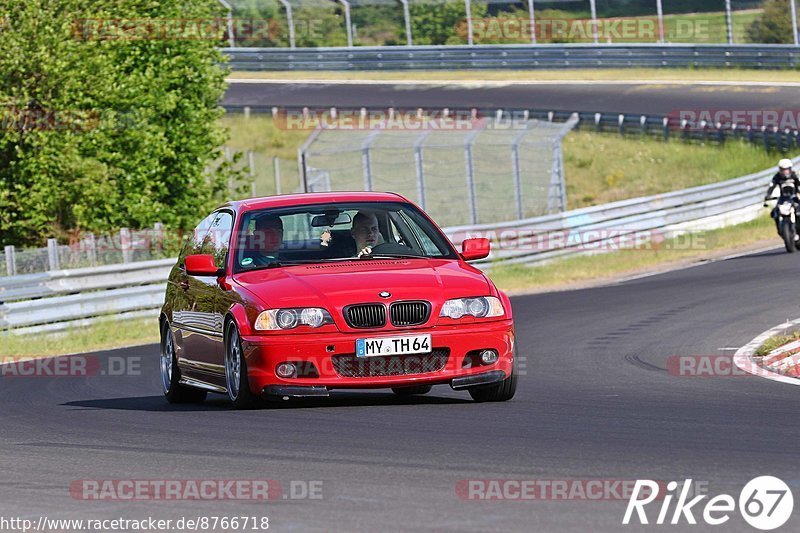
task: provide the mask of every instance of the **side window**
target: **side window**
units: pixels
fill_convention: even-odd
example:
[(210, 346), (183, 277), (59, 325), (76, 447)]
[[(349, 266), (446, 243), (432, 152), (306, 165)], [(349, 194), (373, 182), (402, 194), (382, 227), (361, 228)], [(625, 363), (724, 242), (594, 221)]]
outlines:
[(179, 262), (181, 265), (184, 261), (186, 256), (201, 253), (203, 241), (218, 213), (215, 212), (206, 217), (187, 237), (179, 257)]
[(213, 222), (204, 242), (204, 253), (208, 253), (213, 255), (215, 260), (215, 265), (219, 268), (224, 268), (230, 243), (233, 224), (233, 219), (232, 214), (226, 211), (222, 211), (217, 214), (217, 216)]

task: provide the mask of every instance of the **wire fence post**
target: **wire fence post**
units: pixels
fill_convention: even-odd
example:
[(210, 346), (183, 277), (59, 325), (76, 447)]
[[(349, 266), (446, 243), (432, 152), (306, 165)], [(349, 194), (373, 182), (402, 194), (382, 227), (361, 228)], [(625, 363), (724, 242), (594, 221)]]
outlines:
[(477, 224), (477, 208), (475, 186), (474, 166), (473, 155), (473, 142), (477, 134), (481, 130), (479, 130), (468, 135), (465, 141), (465, 157), (468, 200), (469, 204), (470, 220), (471, 224)]
[(519, 144), (523, 138), (527, 133), (527, 124), (525, 130), (515, 136), (512, 142), (512, 163), (513, 177), (517, 219), (523, 219), (523, 206), (522, 187), (521, 172), (519, 156)]
[(47, 239), (48, 262), (50, 271), (58, 270), (60, 266), (58, 251), (58, 243), (56, 239), (52, 238)]
[(13, 276), (17, 274), (16, 264), (15, 247), (12, 245), (6, 245), (4, 248), (7, 276)]
[(473, 46), (473, 23), (471, 13), (471, 0), (464, 0), (466, 13), (467, 26), (468, 36), (467, 34), (468, 45)]
[(347, 46), (351, 48), (353, 47), (353, 40), (351, 20), (350, 6), (350, 2), (347, 0), (337, 0), (342, 4), (344, 8), (346, 29), (347, 41)]
[(276, 191), (276, 195), (281, 195), (281, 186), (280, 165), (279, 160), (276, 155), (273, 159), (273, 168), (275, 183)]
[(403, 6), (403, 11), (407, 46), (413, 46), (412, 32), (411, 25), (410, 15), (409, 0), (400, 0)]
[(529, 22), (531, 30), (531, 44), (537, 44), (537, 40), (535, 20), (535, 13), (534, 0), (528, 0)]
[[(381, 130), (377, 129), (369, 134), (362, 145), (362, 169), (364, 184), (364, 191), (373, 191), (374, 184), (373, 180), (370, 148), (373, 141), (379, 134)], [(390, 109), (390, 121), (392, 116), (392, 112)]]
[(664, 16), (663, 9), (662, 0), (657, 0), (657, 13), (659, 32), (659, 43), (664, 44), (665, 42), (665, 37)]
[(86, 253), (88, 262), (92, 266), (97, 266), (97, 248), (95, 235), (93, 233), (89, 233), (84, 239)]
[(131, 234), (129, 228), (121, 228), (119, 232), (119, 237), (120, 245), (122, 253), (123, 263), (128, 263), (132, 262), (133, 258), (133, 252), (131, 240)]
[(792, 21), (793, 35), (794, 45), (800, 45), (800, 34), (798, 31), (798, 15), (797, 11), (796, 0), (790, 0)]
[(424, 210), (426, 209), (425, 180), (424, 173), (424, 162), (423, 149), (422, 145), (430, 134), (432, 130), (429, 130), (423, 134), (414, 142), (415, 165), (418, 199), (420, 207)]
[(280, 0), (286, 11), (288, 28), (289, 32), (289, 36), (290, 48), (295, 48), (295, 32), (293, 16), (292, 7), (288, 0)]
[(591, 22), (592, 28), (593, 38), (594, 44), (599, 44), (598, 23), (597, 17), (596, 0), (590, 0), (591, 15), (592, 23)]
[(229, 45), (233, 49), (235, 46), (235, 38), (233, 28), (233, 8), (230, 3), (225, 0), (219, 0), (220, 4), (227, 10), (227, 26)]
[[(725, 9), (726, 23), (728, 44), (732, 45), (734, 42), (733, 30), (732, 15), (731, 0), (725, 0)], [(791, 0), (793, 4), (794, 1), (795, 0)]]

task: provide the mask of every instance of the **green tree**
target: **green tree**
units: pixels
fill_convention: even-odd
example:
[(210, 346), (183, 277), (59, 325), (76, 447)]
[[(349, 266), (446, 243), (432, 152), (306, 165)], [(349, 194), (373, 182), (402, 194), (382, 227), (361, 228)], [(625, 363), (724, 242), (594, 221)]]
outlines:
[[(466, 8), (463, 1), (434, 0), (410, 4), (411, 25), (414, 44), (424, 45), (463, 44), (467, 42)], [(473, 19), (486, 16), (487, 7), (485, 3), (475, 2), (470, 5)]]
[[(69, 230), (105, 231), (121, 227), (142, 228), (159, 221), (173, 228), (192, 228), (200, 214), (216, 202), (227, 185), (230, 164), (219, 164), (226, 133), (218, 121), (222, 113), (218, 103), (225, 90), (223, 60), (214, 31), (205, 34), (190, 22), (183, 27), (181, 20), (222, 18), (225, 14), (215, 0), (0, 0), (0, 13), (7, 14), (0, 31), (0, 197), (0, 243), (41, 245), (43, 237), (62, 236)], [(166, 30), (166, 23), (146, 24), (152, 20), (170, 21), (172, 30)]]
[(766, 0), (763, 5), (763, 11), (754, 22), (753, 21), (747, 30), (747, 40), (752, 43), (775, 44), (788, 44), (794, 42), (792, 33), (793, 29), (792, 24), (789, 0)]

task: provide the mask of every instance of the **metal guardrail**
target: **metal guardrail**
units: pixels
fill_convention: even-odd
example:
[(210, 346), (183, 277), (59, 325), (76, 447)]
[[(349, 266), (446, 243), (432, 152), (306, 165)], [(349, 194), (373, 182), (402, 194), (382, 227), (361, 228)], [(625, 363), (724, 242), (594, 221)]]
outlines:
[(536, 45), (419, 46), (328, 48), (224, 48), (223, 52), (229, 56), (231, 69), (240, 71), (333, 70), (411, 70), (575, 68), (666, 67), (791, 69), (800, 67), (800, 45), (737, 45), (649, 44), (631, 45), (623, 44), (613, 45), (575, 44), (563, 45), (541, 44)]
[[(703, 227), (702, 223), (738, 212), (737, 222), (743, 222), (758, 216), (764, 193), (775, 168), (723, 182), (647, 197), (638, 198), (575, 210), (559, 214), (506, 223), (447, 228), (446, 232), (455, 244), (460, 244), (463, 239), (478, 236), (491, 238), (495, 249), (490, 258), (476, 264), (486, 268), (499, 261), (508, 264), (537, 264), (566, 256), (597, 252), (607, 245), (618, 245), (621, 239), (644, 232), (667, 232), (695, 227)], [(561, 234), (563, 246), (536, 247), (537, 235)], [(571, 241), (571, 234), (579, 236)], [(794, 162), (800, 163), (800, 156)]]
[[(580, 209), (558, 214), (505, 223), (451, 227), (444, 230), (456, 244), (469, 237), (493, 235), (494, 252), (487, 261), (479, 262), (478, 266), (486, 268), (499, 261), (510, 264), (536, 264), (562, 257), (595, 252), (616, 239), (641, 232), (701, 228), (709, 221), (740, 222), (753, 218), (761, 213), (759, 206), (769, 180), (776, 169), (768, 170), (724, 182), (679, 191)], [(61, 330), (90, 323), (95, 320), (119, 316), (155, 316), (163, 302), (166, 279), (175, 259), (161, 260), (0, 278), (0, 328), (9, 329), (16, 333), (32, 333)], [(554, 232), (581, 234), (581, 238), (572, 244), (568, 237), (563, 239), (560, 246), (541, 248), (525, 246), (525, 240), (536, 235)], [(584, 238), (594, 231), (596, 238)]]

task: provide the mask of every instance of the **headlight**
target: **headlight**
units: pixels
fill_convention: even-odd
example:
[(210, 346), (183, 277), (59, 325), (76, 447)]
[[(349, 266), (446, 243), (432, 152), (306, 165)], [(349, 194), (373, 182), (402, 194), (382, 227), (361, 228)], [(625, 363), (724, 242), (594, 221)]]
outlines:
[(791, 214), (793, 207), (791, 203), (782, 203), (784, 204), (779, 204), (779, 211), (782, 215), (787, 216)]
[(260, 313), (255, 322), (255, 329), (271, 331), (278, 330), (290, 330), (300, 326), (308, 326), (312, 328), (318, 328), (325, 324), (333, 323), (332, 317), (325, 309), (317, 308), (290, 308), (286, 309), (268, 310)]
[(498, 317), (504, 315), (504, 309), (499, 299), (495, 297), (479, 297), (475, 298), (462, 298), (449, 300), (445, 302), (440, 313), (440, 317), (447, 317), (453, 319), (459, 319), (466, 315), (478, 318)]

